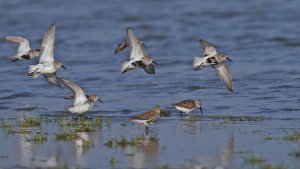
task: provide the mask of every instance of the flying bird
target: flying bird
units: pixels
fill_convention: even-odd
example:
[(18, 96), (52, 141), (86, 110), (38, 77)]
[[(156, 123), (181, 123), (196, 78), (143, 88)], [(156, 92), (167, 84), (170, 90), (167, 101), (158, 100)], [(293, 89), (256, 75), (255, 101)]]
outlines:
[(69, 107), (67, 110), (72, 113), (77, 114), (77, 117), (82, 115), (84, 113), (92, 109), (93, 106), (96, 101), (99, 101), (103, 103), (97, 95), (85, 95), (85, 94), (84, 90), (74, 83), (65, 79), (61, 79), (62, 83), (68, 88), (72, 91), (74, 101), (73, 106)]
[(204, 51), (203, 56), (204, 57), (195, 57), (193, 61), (194, 70), (197, 71), (206, 68), (206, 66), (210, 66), (209, 65), (215, 69), (218, 75), (221, 80), (225, 85), (230, 92), (233, 92), (233, 87), (232, 76), (231, 72), (229, 68), (224, 62), (227, 60), (232, 61), (225, 53), (221, 53), (217, 52), (216, 47), (215, 45), (211, 43), (204, 40), (200, 39), (200, 43)]
[(126, 48), (129, 47), (130, 53), (130, 60), (123, 63), (121, 68), (122, 74), (133, 70), (138, 68), (142, 68), (149, 74), (155, 74), (155, 68), (153, 64), (153, 63), (157, 65), (157, 63), (147, 54), (144, 43), (136, 37), (131, 28), (127, 28), (126, 31), (127, 36), (127, 40), (119, 44), (117, 48), (115, 49), (115, 53), (119, 53), (120, 52)]
[(11, 56), (12, 62), (14, 62), (23, 59), (32, 59), (38, 57), (40, 53), (40, 49), (31, 49), (29, 41), (26, 38), (18, 36), (6, 36), (5, 39), (6, 40), (10, 42), (18, 43), (19, 45), (18, 50), (17, 48), (17, 53)]
[(54, 51), (55, 33), (55, 29), (56, 25), (57, 24), (53, 23), (44, 35), (42, 42), (40, 54), (39, 63), (36, 65), (30, 65), (28, 71), (28, 75), (33, 77), (36, 78), (41, 74), (52, 84), (56, 85), (57, 86), (61, 86), (60, 84), (60, 80), (57, 76), (56, 73), (61, 67), (65, 69), (66, 69), (61, 61), (55, 61), (54, 58)]

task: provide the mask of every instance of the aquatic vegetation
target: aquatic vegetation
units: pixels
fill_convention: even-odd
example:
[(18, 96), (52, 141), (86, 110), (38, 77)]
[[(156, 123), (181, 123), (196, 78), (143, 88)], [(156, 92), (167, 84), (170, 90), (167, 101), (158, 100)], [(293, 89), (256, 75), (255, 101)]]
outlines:
[(127, 146), (135, 146), (143, 144), (145, 141), (156, 142), (158, 142), (158, 138), (154, 137), (149, 137), (149, 138), (142, 135), (140, 136), (135, 137), (137, 138), (133, 138), (130, 140), (125, 139), (127, 138), (122, 137), (118, 139), (111, 139), (107, 141), (104, 145), (110, 148), (116, 147), (120, 147), (125, 148)]
[(16, 126), (14, 125), (13, 124), (10, 120), (6, 121), (2, 119), (1, 118), (0, 124), (0, 128), (10, 128)]
[(297, 158), (300, 158), (300, 150), (294, 150), (293, 152), (289, 153), (289, 155)]
[(166, 110), (161, 110), (160, 112), (160, 116), (163, 117), (170, 117), (171, 116), (171, 112), (170, 112)]
[(252, 166), (257, 166), (257, 168), (262, 169), (287, 169), (287, 167), (279, 165), (275, 165), (269, 164), (267, 160), (260, 156), (256, 155), (252, 153), (249, 153), (247, 154), (243, 157), (246, 163)]
[(270, 136), (266, 136), (262, 139), (267, 140), (273, 140), (274, 138)]
[(74, 132), (61, 132), (63, 133), (55, 134), (56, 136), (56, 141), (72, 141), (77, 139), (80, 138), (78, 134)]
[(112, 167), (116, 165), (117, 161), (117, 158), (113, 156), (112, 156), (109, 161), (109, 162)]
[(112, 148), (114, 143), (113, 144), (113, 139), (112, 141), (111, 139), (107, 141), (104, 145), (110, 148)]
[(169, 165), (165, 163), (166, 164), (160, 164), (160, 165), (155, 167), (155, 169), (172, 169)]
[(103, 122), (102, 116), (99, 116), (94, 119), (95, 120), (90, 120), (86, 118), (82, 118), (82, 119), (76, 121), (72, 120), (68, 120), (64, 119), (60, 120), (59, 125), (61, 127), (72, 127), (77, 132), (90, 132), (94, 131), (98, 128), (102, 128)]
[(25, 116), (23, 120), (20, 121), (21, 128), (22, 127), (26, 128), (31, 127), (40, 127), (42, 123), (42, 119), (41, 118), (37, 118), (27, 117)]
[(246, 154), (248, 155), (244, 156), (244, 160), (249, 164), (253, 165), (258, 164), (259, 164), (267, 161), (262, 157), (257, 155), (255, 155), (251, 153), (252, 154)]
[(262, 116), (235, 116), (227, 115), (229, 116), (221, 115), (214, 115), (212, 116), (207, 116), (204, 118), (212, 118), (213, 120), (217, 120), (232, 121), (261, 121), (266, 120), (266, 117)]
[(6, 155), (4, 155), (0, 153), (0, 159), (8, 158), (8, 156)]
[(0, 128), (2, 128), (4, 133), (9, 135), (18, 134), (27, 133), (31, 132), (27, 130), (26, 129), (21, 127), (21, 128), (19, 127), (14, 123), (10, 120), (6, 121), (6, 122), (2, 119), (0, 123)]
[(295, 142), (300, 141), (300, 132), (296, 131), (294, 131), (294, 133), (288, 136), (284, 137), (285, 140), (294, 141)]
[(195, 115), (188, 115), (182, 119), (190, 121), (195, 121), (204, 117), (201, 115), (197, 114)]
[(29, 140), (37, 144), (43, 144), (46, 140), (47, 142), (47, 136), (43, 134), (39, 134), (34, 136)]
[(95, 125), (99, 127), (102, 127), (102, 116), (97, 116), (99, 117), (96, 117), (95, 121)]
[(109, 118), (110, 119), (107, 119), (106, 123), (106, 127), (109, 128), (111, 128), (112, 122), (113, 121)]

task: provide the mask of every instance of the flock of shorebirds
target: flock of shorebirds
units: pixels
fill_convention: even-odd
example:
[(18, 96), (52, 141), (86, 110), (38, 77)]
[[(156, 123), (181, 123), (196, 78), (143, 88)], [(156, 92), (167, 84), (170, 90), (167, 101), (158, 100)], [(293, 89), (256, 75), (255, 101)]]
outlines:
[[(73, 95), (65, 98), (74, 99), (73, 105), (66, 110), (72, 113), (77, 114), (76, 119), (87, 111), (91, 110), (95, 102), (98, 101), (102, 102), (97, 95), (86, 95), (83, 89), (76, 84), (63, 78), (58, 77), (56, 73), (60, 68), (66, 69), (61, 61), (54, 60), (55, 36), (56, 23), (53, 23), (45, 33), (42, 42), (40, 49), (31, 49), (29, 42), (26, 38), (17, 36), (7, 36), (4, 38), (8, 41), (18, 43), (19, 47), (16, 54), (11, 57), (13, 62), (23, 59), (31, 59), (39, 57), (39, 63), (35, 65), (30, 65), (28, 71), (28, 75), (37, 78), (41, 73), (47, 81), (52, 84), (57, 86), (62, 87), (61, 83), (72, 91)], [(116, 54), (128, 47), (130, 52), (130, 59), (122, 64), (121, 68), (122, 74), (142, 67), (147, 74), (155, 74), (155, 69), (154, 64), (158, 64), (147, 54), (144, 42), (138, 39), (133, 32), (131, 28), (127, 28), (126, 31), (127, 39), (118, 45), (115, 51)], [(226, 60), (233, 61), (224, 53), (220, 53), (216, 50), (216, 46), (213, 44), (201, 39), (200, 43), (204, 51), (203, 57), (195, 57), (193, 61), (194, 70), (196, 71), (205, 69), (208, 65), (214, 68), (222, 81), (230, 92), (233, 92), (232, 76), (229, 67), (224, 63)], [(161, 110), (160, 106), (154, 106), (152, 109), (142, 114), (128, 118), (131, 120), (146, 126), (146, 133), (148, 133), (148, 125), (153, 123), (159, 118)], [(180, 111), (181, 118), (183, 112), (186, 114), (198, 108), (202, 111), (200, 100), (189, 99), (173, 104), (176, 109)]]

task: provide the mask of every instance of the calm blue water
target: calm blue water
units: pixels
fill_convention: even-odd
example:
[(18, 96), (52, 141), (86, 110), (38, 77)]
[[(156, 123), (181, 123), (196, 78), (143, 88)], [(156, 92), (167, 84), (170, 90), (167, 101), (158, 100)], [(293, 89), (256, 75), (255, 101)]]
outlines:
[[(64, 165), (95, 168), (108, 168), (107, 162), (112, 155), (122, 158), (117, 164), (117, 168), (124, 166), (138, 168), (147, 167), (151, 168), (163, 163), (167, 163), (175, 167), (186, 160), (202, 158), (203, 154), (217, 153), (219, 148), (234, 136), (236, 147), (240, 150), (243, 145), (249, 145), (249, 149), (260, 152), (258, 147), (253, 146), (263, 141), (260, 137), (250, 140), (240, 130), (250, 132), (256, 129), (277, 133), (279, 137), (294, 130), (299, 131), (300, 125), (299, 115), (300, 111), (300, 75), (299, 62), (300, 42), (299, 1), (293, 0), (287, 2), (282, 0), (222, 1), (178, 1), (137, 1), (123, 1), (119, 0), (109, 1), (85, 0), (61, 1), (57, 0), (47, 1), (30, 0), (14, 1), (0, 1), (0, 38), (9, 35), (17, 35), (26, 37), (30, 40), (32, 48), (39, 48), (42, 36), (52, 22), (57, 22), (55, 50), (55, 58), (62, 61), (68, 70), (62, 70), (57, 74), (80, 85), (89, 94), (97, 93), (105, 103), (94, 106), (92, 115), (100, 113), (105, 117), (112, 117), (115, 125), (111, 131), (90, 133), (96, 145), (83, 155), (70, 151), (70, 147), (49, 141), (45, 144), (30, 148), (32, 158), (38, 156), (45, 157), (52, 156), (58, 161), (56, 166)], [(28, 64), (36, 64), (36, 60), (11, 63), (9, 56), (15, 52), (17, 45), (1, 40), (0, 45), (0, 103), (0, 118), (20, 119), (25, 115), (37, 117), (43, 115), (63, 115), (72, 101), (61, 98), (71, 94), (69, 90), (50, 86), (43, 78), (33, 79), (27, 75)], [(128, 116), (137, 114), (147, 110), (154, 105), (159, 105), (172, 111), (172, 116), (164, 119), (152, 128), (160, 140), (160, 147), (149, 154), (140, 152), (150, 163), (134, 167), (127, 156), (123, 157), (121, 150), (106, 150), (103, 145), (107, 139), (127, 135), (117, 130), (139, 130), (128, 135), (133, 136), (144, 131), (142, 126), (121, 127), (118, 119), (125, 120)], [(218, 128), (213, 127), (215, 122), (197, 121), (193, 127), (184, 128), (180, 123), (190, 123), (180, 120), (177, 113), (169, 104), (188, 98), (202, 99), (205, 114), (210, 115), (220, 114), (237, 116), (250, 115), (270, 117), (275, 120), (261, 123), (240, 123)], [(145, 42), (148, 52), (158, 63), (156, 75), (148, 75), (142, 69), (121, 75), (120, 66), (129, 56), (128, 50), (116, 56), (113, 52), (118, 43), (125, 39), (125, 29), (132, 26), (137, 36)], [(209, 68), (205, 71), (195, 72), (192, 66), (192, 57), (203, 54), (198, 42), (200, 38), (215, 43), (220, 51), (227, 53), (234, 62), (228, 63), (233, 75), (234, 93), (229, 93), (217, 76), (213, 69)], [(35, 161), (29, 163), (22, 161), (23, 154), (16, 161), (14, 152), (18, 152), (23, 148), (13, 147), (12, 141), (21, 142), (24, 137), (19, 135), (8, 137), (0, 133), (0, 154), (8, 154), (8, 158), (0, 159), (0, 167), (28, 167), (37, 166), (48, 167)], [(289, 149), (300, 147), (299, 142), (292, 145), (288, 142), (282, 145), (277, 141), (260, 146), (262, 154), (266, 154), (271, 162), (290, 164), (294, 159), (288, 155)], [(232, 165), (241, 167), (242, 161), (237, 157), (233, 160)], [(212, 145), (194, 149), (195, 146), (216, 142)], [(187, 141), (191, 145), (181, 149), (175, 149), (179, 145), (185, 145)], [(282, 161), (278, 161), (280, 151), (285, 153)], [(55, 125), (45, 131), (57, 130)], [(91, 161), (95, 155), (100, 163)], [(295, 118), (290, 121), (280, 121), (285, 118)], [(123, 110), (130, 110), (130, 114), (125, 114)], [(181, 152), (185, 157), (174, 155)], [(294, 163), (290, 168), (298, 168)], [(292, 147), (285, 150), (286, 144)], [(101, 156), (102, 151), (106, 151), (105, 155)], [(219, 138), (226, 141), (218, 142)], [(234, 157), (239, 155), (236, 150)]]

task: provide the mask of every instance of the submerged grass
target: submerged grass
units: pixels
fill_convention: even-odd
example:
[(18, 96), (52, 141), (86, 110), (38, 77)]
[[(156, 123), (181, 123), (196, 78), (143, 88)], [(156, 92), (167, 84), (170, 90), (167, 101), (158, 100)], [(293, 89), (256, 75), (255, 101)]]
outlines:
[(43, 134), (39, 134), (34, 136), (29, 140), (37, 144), (42, 144), (47, 141), (47, 136)]
[(291, 156), (295, 157), (296, 158), (300, 158), (300, 150), (295, 150), (290, 153), (288, 154)]
[(99, 116), (94, 119), (95, 120), (90, 120), (86, 118), (82, 118), (82, 119), (76, 121), (72, 120), (68, 120), (64, 119), (59, 122), (59, 126), (62, 127), (70, 127), (74, 128), (75, 132), (91, 132), (96, 130), (97, 129), (102, 128), (103, 122), (102, 116)]
[(248, 164), (253, 165), (260, 164), (265, 162), (268, 160), (266, 160), (262, 157), (257, 155), (251, 154), (247, 154), (249, 155), (244, 156), (244, 159)]
[(115, 166), (117, 162), (117, 158), (113, 156), (112, 156), (109, 161), (110, 164), (113, 168)]
[(4, 133), (9, 135), (18, 134), (27, 133), (31, 132), (27, 130), (26, 129), (21, 127), (21, 128), (19, 127), (11, 121), (10, 120), (6, 121), (6, 122), (2, 119), (0, 123), (0, 128), (2, 128)]
[(275, 165), (269, 164), (267, 160), (264, 158), (260, 156), (256, 155), (252, 153), (248, 153), (250, 154), (247, 154), (243, 157), (246, 163), (251, 166), (255, 166), (260, 169), (287, 169), (287, 167), (280, 165)]
[(32, 127), (41, 127), (42, 121), (42, 119), (41, 118), (37, 118), (27, 117), (25, 116), (23, 120), (20, 121), (20, 123), (21, 127), (25, 128)]
[(284, 140), (293, 141), (295, 142), (300, 141), (300, 132), (296, 131), (294, 131), (294, 133), (288, 136), (284, 137)]
[(226, 121), (262, 121), (266, 119), (266, 117), (262, 116), (235, 116), (227, 115), (229, 116), (221, 115), (212, 115), (214, 116), (209, 116), (205, 118), (211, 118), (215, 120), (219, 120), (220, 119)]
[(126, 148), (124, 147), (131, 146), (135, 146), (140, 145), (144, 143), (146, 142), (144, 141), (157, 142), (158, 142), (158, 138), (156, 137), (147, 137), (142, 135), (135, 138), (131, 138), (133, 139), (128, 140), (124, 137), (122, 137), (118, 139), (109, 139), (104, 145), (110, 148), (117, 147)]
[(56, 136), (56, 141), (71, 141), (76, 140), (80, 138), (78, 134), (75, 132), (61, 132), (63, 133), (55, 134)]

